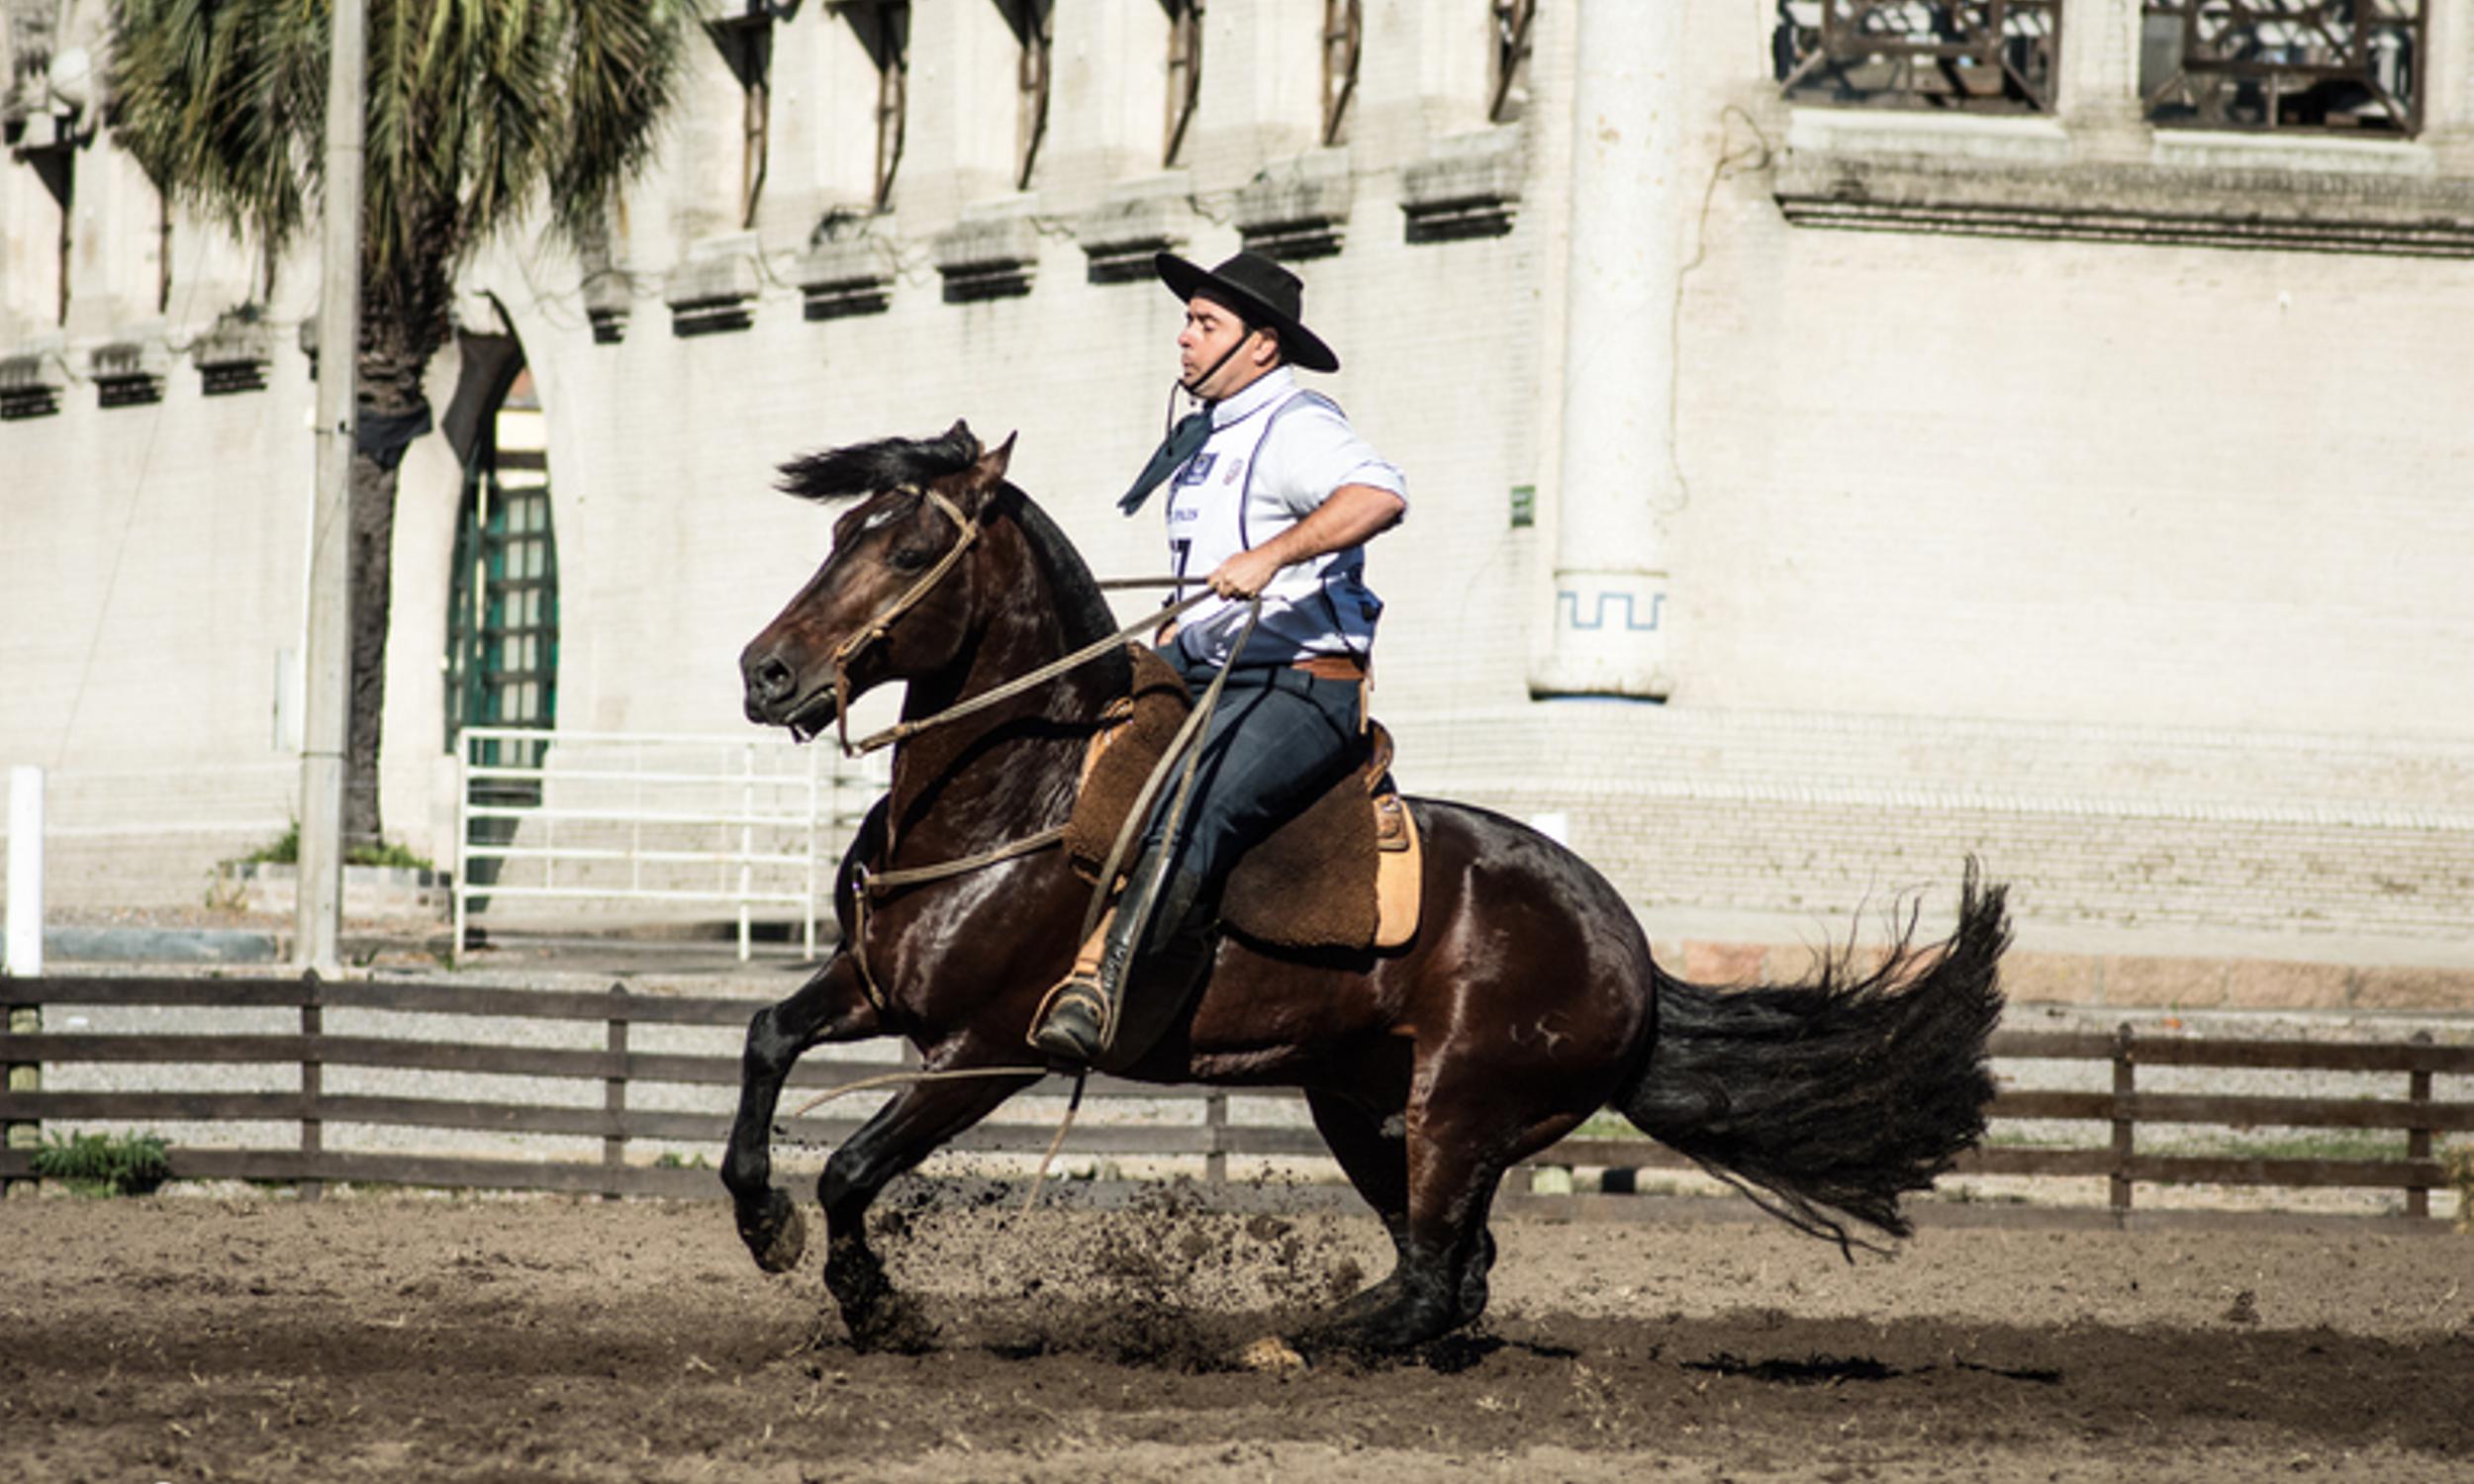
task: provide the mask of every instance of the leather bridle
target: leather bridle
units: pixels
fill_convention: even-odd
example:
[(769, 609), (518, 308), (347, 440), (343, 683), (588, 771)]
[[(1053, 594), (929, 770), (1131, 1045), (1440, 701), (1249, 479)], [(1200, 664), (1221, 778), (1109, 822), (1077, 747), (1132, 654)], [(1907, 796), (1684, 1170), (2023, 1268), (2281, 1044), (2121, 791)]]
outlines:
[[(833, 668), (837, 736), (844, 757), (860, 756), (984, 709), (1064, 674), (1215, 597), (1208, 589), (1179, 603), (1143, 615), (1110, 635), (1036, 670), (928, 716), (905, 719), (852, 743), (847, 734), (849, 699), (848, 662), (888, 636), (894, 622), (922, 601), (955, 567), (983, 532), (983, 522), (975, 515), (966, 515), (950, 499), (931, 489), (901, 485), (890, 493), (914, 493), (935, 506), (960, 527), (956, 541), (918, 580), (835, 648), (828, 659)], [(1098, 582), (1100, 589), (1178, 586), (1179, 578), (1133, 578)]]
[(874, 615), (868, 623), (843, 640), (830, 654), (836, 711), (837, 739), (845, 757), (855, 757), (898, 739), (881, 733), (854, 748), (847, 734), (847, 720), (850, 700), (849, 662), (888, 636), (894, 622), (924, 599), (959, 563), (980, 536), (982, 524), (977, 516), (966, 514), (951, 500), (933, 489), (916, 486), (899, 486), (889, 493), (913, 495), (933, 505), (958, 526), (959, 534), (947, 551), (905, 591)]

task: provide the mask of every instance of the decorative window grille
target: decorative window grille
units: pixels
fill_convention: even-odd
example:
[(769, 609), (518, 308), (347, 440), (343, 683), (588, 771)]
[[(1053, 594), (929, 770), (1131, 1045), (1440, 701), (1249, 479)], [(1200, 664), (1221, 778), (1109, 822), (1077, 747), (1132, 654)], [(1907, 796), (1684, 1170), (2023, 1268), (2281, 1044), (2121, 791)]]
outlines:
[[(529, 371), (519, 372), (475, 449), (467, 469), (450, 595), (447, 655), (446, 730), (449, 743), (467, 726), (551, 728), (555, 722), (559, 631), (556, 553), (552, 530), (543, 419)], [(487, 743), (483, 764), (529, 767), (538, 762), (541, 745)]]
[(1169, 20), (1166, 118), (1163, 156), (1164, 166), (1177, 165), (1199, 103), (1202, 60), (1202, 0), (1162, 0)]
[(1786, 97), (1795, 102), (1979, 112), (2050, 112), (2054, 106), (2062, 0), (1778, 0), (1772, 39), (1774, 72)]
[(878, 73), (878, 97), (875, 111), (876, 148), (873, 206), (879, 212), (890, 210), (904, 145), (910, 0), (837, 0)]
[(1052, 76), (1053, 31), (1053, 0), (999, 0), (1001, 11), (1018, 44), (1017, 86), (1017, 137), (1014, 181), (1016, 190), (1029, 190), (1048, 121)]
[(2145, 0), (2141, 86), (2149, 119), (2159, 125), (2219, 129), (2350, 131), (2395, 137), (2415, 135), (2421, 126), (2422, 74), (2426, 35), (2428, 0)]
[(1328, 147), (1345, 142), (1349, 110), (1354, 99), (1362, 50), (1363, 21), (1361, 0), (1325, 0), (1325, 17), (1322, 35), (1323, 69), (1321, 142)]
[(1490, 0), (1492, 41), (1487, 119), (1494, 123), (1509, 123), (1521, 116), (1526, 104), (1529, 59), (1532, 51), (1531, 34), (1538, 0)]

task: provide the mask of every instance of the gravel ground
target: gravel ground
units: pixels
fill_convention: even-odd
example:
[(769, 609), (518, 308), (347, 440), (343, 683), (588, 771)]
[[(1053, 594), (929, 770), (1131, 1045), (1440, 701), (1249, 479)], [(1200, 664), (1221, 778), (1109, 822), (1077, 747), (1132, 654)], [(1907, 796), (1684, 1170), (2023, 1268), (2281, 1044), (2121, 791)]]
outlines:
[(904, 1181), (877, 1226), (895, 1284), (917, 1301), (928, 1330), (912, 1352), (858, 1351), (819, 1302), (815, 1252), (793, 1274), (758, 1273), (719, 1204), (474, 1199), (5, 1201), (0, 1218), (0, 1477), (37, 1484), (162, 1480), (312, 1484), (353, 1479), (969, 1484), (1129, 1481), (1696, 1481), (1773, 1484), (1976, 1480), (1992, 1484), (2253, 1484), (2261, 1478), (2446, 1484), (2474, 1477), (2474, 1298), (2462, 1238), (2391, 1238), (2350, 1222), (2274, 1234), (1928, 1229), (1891, 1259), (1855, 1261), (1773, 1224), (1499, 1221), (1493, 1308), (1475, 1330), (1396, 1359), (1315, 1353), (1306, 1369), (1252, 1370), (1236, 1356), (1382, 1268), (1385, 1244), (1371, 1217), (1223, 1215), (1175, 1207), (1019, 1213)]

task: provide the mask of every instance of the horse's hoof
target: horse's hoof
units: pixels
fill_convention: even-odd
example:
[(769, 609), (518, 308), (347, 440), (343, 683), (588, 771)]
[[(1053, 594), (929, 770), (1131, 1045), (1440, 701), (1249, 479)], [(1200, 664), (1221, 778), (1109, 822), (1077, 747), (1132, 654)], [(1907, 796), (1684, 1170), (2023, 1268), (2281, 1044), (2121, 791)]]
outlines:
[(1308, 1367), (1306, 1357), (1277, 1335), (1262, 1337), (1246, 1346), (1239, 1356), (1238, 1362), (1244, 1369), (1264, 1373), (1285, 1373), (1302, 1371)]
[(801, 1212), (784, 1191), (770, 1191), (761, 1213), (751, 1222), (742, 1222), (740, 1228), (742, 1238), (760, 1268), (769, 1273), (789, 1272), (798, 1265), (805, 1249), (805, 1225)]
[(845, 1310), (845, 1321), (853, 1347), (863, 1352), (917, 1354), (932, 1348), (937, 1332), (914, 1302), (899, 1296), (886, 1296), (873, 1303), (855, 1315)]

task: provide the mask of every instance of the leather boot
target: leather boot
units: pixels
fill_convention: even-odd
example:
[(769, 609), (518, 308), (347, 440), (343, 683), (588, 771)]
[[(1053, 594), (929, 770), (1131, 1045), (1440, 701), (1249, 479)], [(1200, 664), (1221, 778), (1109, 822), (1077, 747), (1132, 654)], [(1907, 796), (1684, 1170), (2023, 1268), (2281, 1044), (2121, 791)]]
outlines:
[[(1084, 945), (1067, 976), (1049, 991), (1034, 1016), (1027, 1044), (1055, 1059), (1079, 1065), (1089, 1063), (1105, 1047), (1112, 1029), (1115, 995), (1107, 986), (1123, 976), (1104, 973), (1112, 939), (1129, 936), (1116, 933), (1117, 923), (1130, 918), (1112, 905)], [(1115, 950), (1120, 960), (1131, 952), (1130, 942)]]
[[(1201, 900), (1201, 881), (1190, 872), (1167, 872), (1167, 851), (1154, 851), (1140, 860), (1121, 897), (1081, 952), (1070, 974), (1049, 992), (1034, 1020), (1029, 1044), (1056, 1059), (1080, 1065), (1095, 1064), (1114, 1050), (1128, 1060), (1141, 1054), (1185, 1005), (1214, 952), (1209, 915)], [(1121, 1026), (1129, 985), (1140, 987), (1131, 1026)]]

